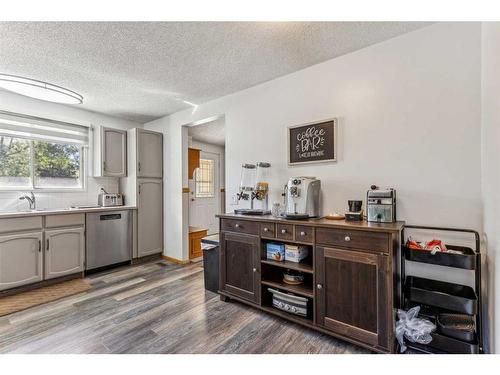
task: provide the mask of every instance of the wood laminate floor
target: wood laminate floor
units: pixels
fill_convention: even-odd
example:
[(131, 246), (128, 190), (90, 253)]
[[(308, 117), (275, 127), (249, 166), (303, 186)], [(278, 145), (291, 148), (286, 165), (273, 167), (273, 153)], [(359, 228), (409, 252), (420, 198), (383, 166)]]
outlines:
[(92, 287), (89, 291), (0, 318), (0, 353), (367, 353), (366, 350), (289, 322), (236, 302), (221, 302), (218, 295), (204, 290), (202, 264), (179, 266), (163, 261), (155, 261), (149, 263), (116, 269), (87, 277)]

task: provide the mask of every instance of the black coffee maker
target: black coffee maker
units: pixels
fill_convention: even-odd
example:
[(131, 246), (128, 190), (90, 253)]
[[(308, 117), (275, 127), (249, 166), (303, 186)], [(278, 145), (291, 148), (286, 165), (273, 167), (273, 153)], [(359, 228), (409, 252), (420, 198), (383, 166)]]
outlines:
[(363, 219), (362, 200), (348, 200), (348, 205), (349, 211), (345, 213), (345, 220), (348, 221), (362, 221)]

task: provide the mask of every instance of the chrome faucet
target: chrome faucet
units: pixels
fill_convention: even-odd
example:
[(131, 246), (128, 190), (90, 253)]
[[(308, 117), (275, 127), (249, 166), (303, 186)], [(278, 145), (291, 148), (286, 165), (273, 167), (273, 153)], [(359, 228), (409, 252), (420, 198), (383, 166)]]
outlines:
[(36, 200), (35, 196), (33, 192), (30, 192), (30, 196), (29, 197), (26, 193), (25, 195), (20, 197), (19, 200), (27, 200), (29, 203), (29, 209), (31, 210), (35, 210), (36, 208)]

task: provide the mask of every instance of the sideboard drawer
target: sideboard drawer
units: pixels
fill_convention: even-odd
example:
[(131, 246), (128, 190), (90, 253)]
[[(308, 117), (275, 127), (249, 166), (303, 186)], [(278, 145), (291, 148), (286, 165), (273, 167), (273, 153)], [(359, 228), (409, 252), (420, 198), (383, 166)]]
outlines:
[(296, 241), (311, 243), (313, 243), (313, 234), (314, 228), (310, 226), (306, 226), (296, 225), (294, 230), (295, 238)]
[(230, 219), (221, 219), (221, 230), (225, 231), (229, 231), (241, 233), (259, 235), (259, 223), (251, 221), (244, 220)]
[(260, 233), (261, 237), (271, 238), (275, 238), (275, 224), (273, 223), (260, 223)]
[(316, 243), (320, 244), (366, 250), (380, 252), (389, 252), (390, 246), (390, 237), (388, 233), (374, 232), (354, 230), (335, 229), (323, 228), (316, 228)]
[(277, 224), (276, 229), (276, 236), (278, 239), (289, 240), (293, 240), (293, 225), (287, 224)]

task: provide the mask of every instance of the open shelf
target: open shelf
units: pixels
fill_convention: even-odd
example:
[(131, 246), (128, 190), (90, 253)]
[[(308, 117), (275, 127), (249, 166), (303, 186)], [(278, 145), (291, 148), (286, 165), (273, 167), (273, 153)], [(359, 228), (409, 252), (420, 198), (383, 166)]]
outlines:
[(282, 262), (266, 259), (262, 259), (261, 263), (265, 264), (282, 268), (289, 269), (311, 274), (313, 273), (313, 269), (312, 265), (305, 263), (301, 262), (299, 263), (295, 262), (287, 261), (286, 260)]
[(312, 286), (305, 284), (293, 285), (287, 284), (282, 281), (274, 280), (261, 280), (261, 284), (276, 288), (299, 295), (310, 298), (314, 298), (314, 293), (312, 289)]
[(292, 321), (296, 323), (305, 325), (310, 327), (312, 325), (313, 321), (312, 316), (310, 317), (304, 317), (285, 312), (271, 306), (267, 306), (263, 305), (262, 304), (261, 309), (265, 311), (275, 315)]

